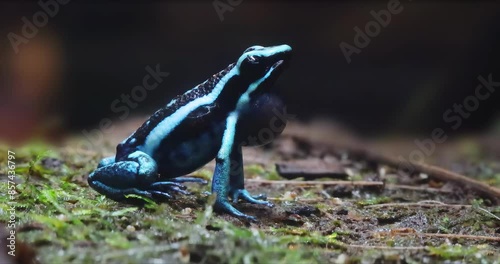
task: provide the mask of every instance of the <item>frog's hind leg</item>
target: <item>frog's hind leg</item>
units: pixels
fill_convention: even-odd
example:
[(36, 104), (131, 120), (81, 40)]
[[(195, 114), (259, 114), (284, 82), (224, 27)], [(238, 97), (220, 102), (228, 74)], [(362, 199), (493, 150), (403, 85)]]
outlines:
[(137, 151), (130, 154), (125, 158), (117, 162), (114, 157), (109, 157), (102, 160), (99, 164), (97, 169), (89, 175), (88, 180), (89, 185), (97, 191), (116, 201), (136, 203), (139, 202), (137, 198), (127, 196), (136, 195), (150, 198), (154, 200), (160, 200), (173, 198), (171, 192), (187, 193), (183, 190), (187, 187), (175, 182), (158, 182), (157, 164), (150, 156), (141, 151)]
[(111, 156), (109, 157), (103, 158), (99, 163), (97, 167), (98, 168), (104, 167), (112, 164), (115, 163), (115, 156)]

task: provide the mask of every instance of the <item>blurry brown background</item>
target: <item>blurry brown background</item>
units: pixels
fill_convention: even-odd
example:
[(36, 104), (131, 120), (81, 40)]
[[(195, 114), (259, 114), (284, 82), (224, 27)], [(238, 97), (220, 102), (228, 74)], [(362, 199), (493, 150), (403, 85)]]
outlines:
[[(92, 129), (104, 118), (119, 120), (120, 113), (112, 112), (111, 103), (140, 83), (146, 74), (145, 67), (160, 64), (161, 70), (171, 73), (156, 89), (148, 92), (147, 98), (129, 113), (137, 115), (148, 114), (168, 102), (171, 97), (193, 87), (237, 59), (244, 49), (254, 44), (271, 45), (286, 43), (294, 48), (294, 56), (291, 66), (278, 82), (277, 87), (289, 105), (289, 111), (303, 121), (316, 116), (327, 116), (365, 135), (412, 134), (428, 135), (436, 127), (448, 128), (443, 119), (443, 112), (473, 93), (479, 83), (477, 77), (492, 74), (493, 80), (500, 81), (500, 4), (493, 2), (412, 1), (402, 0), (403, 11), (391, 17), (390, 23), (358, 54), (352, 54), (352, 63), (347, 63), (338, 45), (343, 41), (353, 45), (354, 27), (364, 28), (367, 22), (374, 20), (370, 12), (386, 9), (389, 1), (323, 2), (301, 1), (244, 1), (224, 13), (222, 22), (212, 1), (184, 1), (135, 3), (131, 1), (121, 2), (83, 2), (74, 0), (62, 5), (34, 37), (19, 45), (17, 55), (8, 37), (9, 32), (21, 35), (24, 16), (32, 22), (34, 14), (43, 10), (37, 2), (1, 1), (0, 6), (0, 128), (0, 138), (8, 141), (23, 140), (35, 135), (51, 136), (56, 139), (63, 133)], [(489, 129), (497, 124), (500, 96), (498, 91), (479, 106), (454, 134)]]

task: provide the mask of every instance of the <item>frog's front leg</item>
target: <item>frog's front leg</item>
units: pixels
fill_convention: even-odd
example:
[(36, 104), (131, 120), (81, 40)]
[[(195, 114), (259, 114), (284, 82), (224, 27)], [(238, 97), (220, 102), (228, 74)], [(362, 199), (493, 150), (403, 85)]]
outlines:
[(257, 204), (262, 204), (271, 207), (275, 206), (270, 202), (265, 200), (267, 199), (266, 194), (260, 194), (253, 196), (244, 188), (244, 175), (242, 153), (242, 148), (239, 144), (238, 146), (234, 145), (230, 155), (231, 168), (230, 177), (229, 187), (230, 186), (229, 192), (229, 196), (232, 197), (234, 203), (238, 202), (239, 199), (252, 203)]
[(212, 187), (212, 192), (217, 193), (217, 197), (214, 206), (216, 209), (221, 210), (238, 217), (253, 221), (257, 220), (255, 217), (244, 214), (235, 208), (229, 203), (228, 196), (231, 195), (234, 203), (240, 198), (251, 203), (262, 204), (272, 207), (274, 205), (268, 201), (264, 201), (266, 195), (251, 196), (245, 188), (244, 190), (244, 180), (241, 147), (235, 144), (236, 125), (238, 118), (238, 113), (231, 113), (226, 121), (226, 128), (223, 137), (221, 147), (216, 158), (216, 165), (213, 178)]
[[(173, 198), (169, 191), (187, 194), (186, 187), (177, 182), (163, 181), (158, 181), (157, 164), (150, 156), (143, 152), (139, 151), (135, 151), (122, 160), (116, 162), (114, 157), (109, 157), (102, 160), (99, 164), (97, 169), (89, 175), (88, 180), (89, 185), (100, 193), (116, 201), (127, 201), (127, 195), (133, 194), (146, 197), (157, 200), (157, 198)], [(137, 200), (129, 199), (130, 202), (137, 202)]]

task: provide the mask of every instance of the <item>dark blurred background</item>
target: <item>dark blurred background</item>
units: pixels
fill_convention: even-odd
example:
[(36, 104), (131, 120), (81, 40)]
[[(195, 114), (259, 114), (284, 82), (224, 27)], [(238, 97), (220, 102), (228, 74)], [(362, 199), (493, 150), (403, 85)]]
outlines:
[[(390, 22), (375, 35), (367, 46), (352, 54), (348, 63), (339, 46), (342, 41), (354, 46), (355, 26), (364, 29), (368, 22), (375, 20), (370, 11), (387, 10), (389, 1), (347, 1), (343, 2), (303, 1), (208, 1), (98, 2), (42, 0), (38, 2), (1, 1), (0, 6), (0, 104), (1, 137), (8, 140), (25, 139), (35, 134), (52, 136), (96, 127), (104, 117), (118, 122), (125, 113), (112, 110), (111, 104), (123, 94), (130, 94), (134, 87), (141, 84), (148, 65), (154, 68), (158, 63), (161, 70), (170, 73), (157, 88), (147, 93), (147, 97), (130, 110), (130, 115), (147, 115), (164, 105), (174, 96), (196, 85), (236, 60), (245, 48), (255, 44), (266, 46), (287, 43), (294, 48), (293, 62), (277, 83), (277, 87), (289, 105), (288, 112), (303, 121), (318, 116), (328, 117), (362, 134), (374, 136), (397, 134), (414, 134), (429, 135), (434, 127), (450, 128), (442, 114), (474, 93), (479, 84), (478, 77), (491, 75), (494, 81), (500, 81), (500, 4), (494, 1), (486, 2), (445, 1), (441, 2), (400, 0), (399, 14), (392, 14)], [(476, 132), (491, 128), (499, 118), (500, 92), (495, 92), (478, 106), (454, 133)], [(27, 37), (22, 33), (27, 21), (32, 21), (39, 18), (36, 35)], [(40, 12), (50, 13), (45, 22)], [(51, 7), (46, 12), (42, 5)]]

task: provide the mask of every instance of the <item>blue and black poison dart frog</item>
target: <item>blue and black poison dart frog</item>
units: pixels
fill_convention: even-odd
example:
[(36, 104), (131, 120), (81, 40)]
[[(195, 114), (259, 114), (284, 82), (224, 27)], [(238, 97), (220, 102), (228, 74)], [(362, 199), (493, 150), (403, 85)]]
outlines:
[[(227, 197), (231, 197), (234, 203), (240, 199), (252, 203), (273, 207), (263, 194), (253, 196), (244, 187), (244, 179), (241, 146), (252, 146), (266, 144), (282, 132), (287, 122), (280, 118), (277, 125), (276, 110), (286, 108), (283, 102), (271, 89), (274, 83), (291, 57), (291, 47), (287, 45), (269, 47), (253, 46), (246, 49), (236, 62), (185, 93), (176, 97), (165, 106), (157, 111), (132, 134), (117, 146), (115, 156), (105, 158), (101, 160), (96, 170), (89, 175), (88, 182), (92, 188), (111, 199), (122, 202), (133, 202), (133, 195), (147, 197), (156, 201), (173, 198), (172, 193), (189, 194), (182, 182), (205, 182), (200, 178), (182, 177), (196, 170), (215, 158), (216, 165), (212, 181), (212, 193), (216, 193), (215, 209), (250, 221), (257, 218), (244, 214), (232, 206)], [(270, 125), (277, 129), (272, 130), (274, 135), (267, 140), (252, 141), (248, 140)]]

